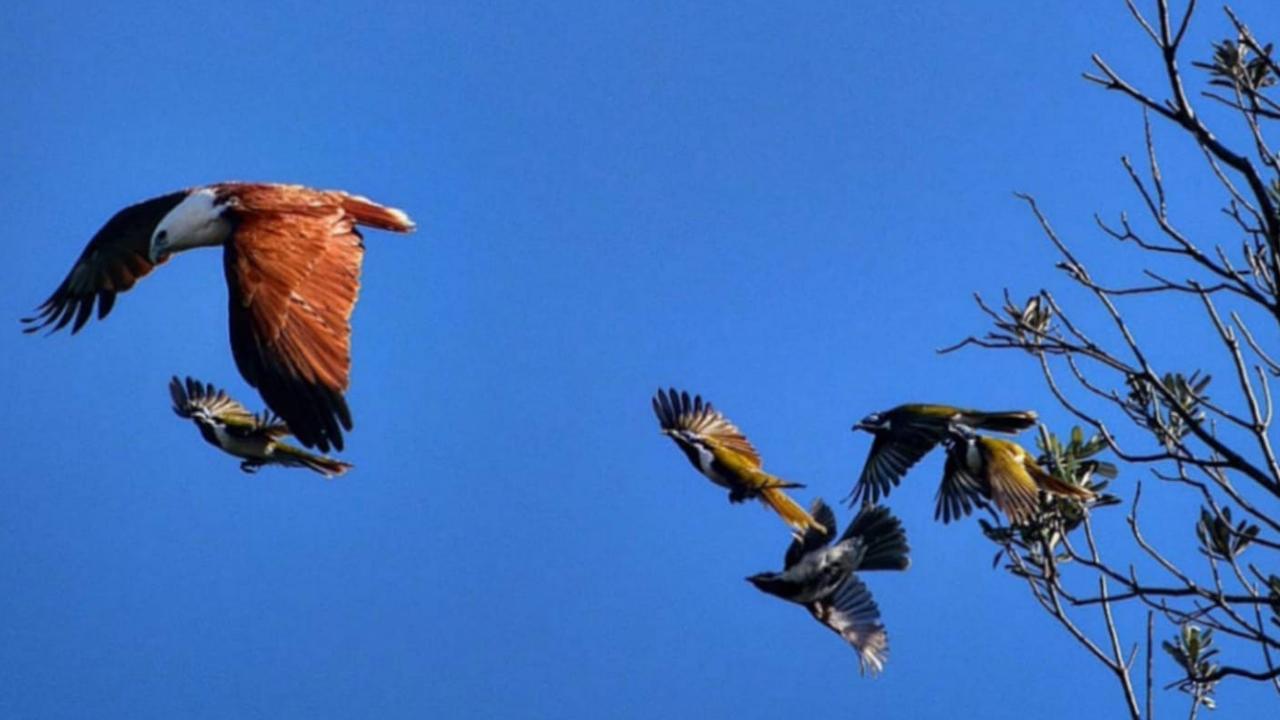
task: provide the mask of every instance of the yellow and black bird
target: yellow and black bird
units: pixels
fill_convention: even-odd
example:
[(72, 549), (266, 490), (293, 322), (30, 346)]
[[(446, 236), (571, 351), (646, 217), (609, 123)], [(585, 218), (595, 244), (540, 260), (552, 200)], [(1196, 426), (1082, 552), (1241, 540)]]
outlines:
[(266, 465), (307, 468), (328, 478), (344, 474), (353, 466), (342, 461), (311, 453), (284, 442), (282, 438), (290, 434), (288, 426), (268, 411), (255, 415), (220, 389), (188, 377), (184, 385), (177, 377), (172, 377), (169, 387), (175, 412), (179, 417), (192, 420), (206, 441), (227, 453), (242, 459), (240, 468), (249, 474)]
[(813, 517), (785, 493), (783, 489), (800, 488), (804, 485), (784, 481), (764, 471), (758, 453), (737, 427), (698, 395), (691, 399), (688, 392), (666, 391), (659, 389), (652, 401), (663, 434), (671, 438), (699, 471), (715, 483), (729, 490), (729, 501), (738, 503), (755, 497), (778, 513), (789, 526), (802, 533), (808, 528), (823, 528)]
[(746, 579), (762, 591), (804, 606), (813, 616), (847, 641), (858, 653), (861, 672), (876, 674), (882, 670), (888, 653), (887, 633), (880, 621), (879, 609), (863, 582), (853, 573), (868, 570), (906, 570), (909, 566), (909, 548), (901, 522), (884, 506), (864, 506), (837, 543), (831, 544), (836, 524), (833, 512), (821, 499), (816, 499), (811, 509), (814, 516), (826, 529), (796, 533), (786, 553), (783, 571), (759, 573)]
[(946, 523), (967, 515), (985, 500), (991, 499), (1012, 524), (1024, 524), (1032, 519), (1040, 508), (1039, 493), (1043, 492), (1085, 502), (1095, 500), (1095, 494), (1084, 487), (1066, 483), (1042, 469), (1022, 446), (1010, 441), (979, 435), (966, 427), (957, 427), (949, 439), (943, 480), (938, 493), (935, 517)]
[(853, 431), (864, 430), (875, 436), (858, 481), (848, 498), (851, 506), (862, 500), (873, 504), (889, 494), (892, 487), (897, 485), (906, 472), (938, 444), (947, 439), (949, 430), (955, 425), (1012, 434), (1033, 426), (1038, 418), (1033, 411), (982, 412), (944, 405), (922, 404), (904, 404), (888, 410), (870, 414), (852, 427)]

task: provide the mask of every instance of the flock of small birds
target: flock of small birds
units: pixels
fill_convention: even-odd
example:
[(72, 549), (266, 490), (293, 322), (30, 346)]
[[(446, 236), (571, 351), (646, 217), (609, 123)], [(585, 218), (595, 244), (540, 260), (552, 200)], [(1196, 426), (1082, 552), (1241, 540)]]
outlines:
[(1015, 434), (1036, 424), (1037, 416), (1032, 411), (984, 412), (942, 405), (906, 404), (867, 416), (852, 428), (875, 436), (858, 481), (847, 498), (851, 507), (861, 505), (858, 512), (835, 543), (837, 523), (833, 510), (818, 497), (807, 511), (787, 495), (786, 490), (805, 487), (766, 472), (758, 452), (737, 427), (707, 401), (674, 389), (658, 391), (651, 401), (662, 433), (672, 439), (698, 471), (728, 491), (732, 504), (756, 498), (779, 515), (793, 532), (781, 572), (762, 572), (747, 578), (759, 590), (805, 607), (815, 618), (839, 635), (857, 651), (861, 672), (880, 673), (888, 656), (888, 640), (878, 606), (856, 571), (905, 570), (910, 566), (908, 542), (901, 521), (880, 503), (915, 464), (939, 444), (945, 445), (946, 459), (934, 517), (946, 523), (968, 515), (976, 508), (994, 506), (1014, 524), (1027, 523), (1038, 510), (1042, 493), (1088, 503), (1095, 495), (1086, 488), (1061, 481), (1041, 468), (1027, 451), (1017, 443), (979, 434), (979, 430)]
[[(120, 294), (174, 254), (199, 247), (222, 247), (227, 286), (231, 350), (242, 377), (259, 391), (268, 409), (255, 414), (213, 384), (174, 376), (168, 384), (175, 414), (193, 422), (206, 442), (241, 460), (240, 468), (249, 473), (267, 465), (309, 469), (328, 478), (346, 473), (352, 465), (303, 448), (343, 450), (343, 433), (354, 426), (345, 398), (350, 376), (350, 318), (357, 296), (364, 248), (359, 226), (410, 233), (415, 225), (404, 212), (346, 192), (277, 184), (228, 182), (184, 189), (138, 203), (116, 213), (93, 237), (61, 284), (25, 323), (27, 332), (82, 329), (93, 314), (105, 319)], [(880, 504), (911, 467), (940, 443), (947, 449), (944, 475), (938, 493), (936, 517), (946, 523), (992, 504), (1014, 524), (1027, 522), (1039, 508), (1041, 493), (1090, 503), (1093, 492), (1054, 478), (1018, 443), (979, 434), (983, 430), (1013, 435), (1037, 423), (1033, 411), (982, 412), (941, 405), (908, 404), (868, 416), (853, 427), (875, 437), (849, 504), (862, 507), (838, 538), (835, 513), (818, 497), (807, 511), (785, 492), (804, 487), (765, 472), (759, 454), (738, 428), (702, 398), (673, 390), (658, 392), (652, 402), (661, 427), (703, 475), (728, 490), (731, 503), (757, 499), (776, 512), (793, 531), (781, 571), (755, 574), (747, 579), (762, 591), (801, 605), (855, 648), (863, 673), (882, 671), (889, 647), (878, 607), (856, 571), (907, 570), (909, 549), (902, 523)], [(292, 435), (304, 448), (285, 441)]]

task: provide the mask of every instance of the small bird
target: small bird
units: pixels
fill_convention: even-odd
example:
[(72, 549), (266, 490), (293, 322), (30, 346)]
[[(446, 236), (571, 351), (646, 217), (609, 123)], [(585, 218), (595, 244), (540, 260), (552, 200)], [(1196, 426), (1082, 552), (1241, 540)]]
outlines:
[(820, 498), (811, 507), (812, 514), (827, 530), (809, 529), (802, 534), (797, 532), (786, 552), (783, 571), (759, 573), (746, 579), (760, 590), (806, 607), (813, 616), (851, 644), (858, 653), (861, 673), (882, 671), (888, 652), (887, 634), (880, 620), (879, 610), (864, 583), (853, 573), (862, 570), (906, 570), (910, 565), (908, 544), (901, 522), (884, 506), (865, 505), (837, 542), (830, 545), (836, 522), (833, 512)]
[(967, 427), (959, 426), (954, 429), (949, 439), (942, 483), (938, 491), (935, 518), (947, 523), (969, 514), (986, 499), (991, 499), (1013, 524), (1024, 524), (1032, 520), (1040, 508), (1039, 491), (1085, 502), (1093, 501), (1096, 495), (1086, 488), (1064, 482), (1042, 469), (1022, 446), (1011, 441), (978, 435)]
[(175, 375), (169, 385), (174, 411), (179, 417), (192, 420), (208, 443), (243, 460), (240, 468), (250, 474), (266, 464), (307, 468), (329, 478), (341, 475), (351, 468), (350, 464), (334, 459), (313, 454), (283, 442), (282, 438), (290, 434), (288, 427), (267, 411), (255, 416), (222, 390), (188, 377), (184, 385)]
[(904, 404), (883, 412), (872, 413), (853, 426), (854, 431), (862, 430), (874, 434), (874, 439), (858, 481), (848, 498), (851, 507), (861, 500), (875, 504), (888, 495), (892, 487), (899, 484), (903, 475), (938, 444), (947, 438), (949, 429), (954, 425), (1014, 434), (1035, 424), (1038, 416), (1032, 411), (983, 412), (942, 405), (920, 404)]
[(184, 189), (121, 209), (94, 235), (62, 283), (25, 323), (28, 334), (47, 327), (51, 333), (70, 325), (73, 335), (85, 325), (96, 307), (99, 320), (109, 315), (117, 296), (176, 253), (203, 246), (221, 246), (227, 289), (231, 349), (240, 372), (306, 447), (343, 449), (342, 429), (352, 430), (352, 418), (344, 397), (350, 376), (350, 318), (357, 298), (364, 247), (357, 225), (397, 232), (411, 232), (415, 226), (405, 213), (346, 192), (268, 183), (226, 182)]
[(738, 428), (698, 395), (691, 400), (687, 392), (659, 390), (651, 401), (663, 434), (671, 438), (699, 471), (715, 483), (729, 490), (729, 501), (736, 503), (755, 497), (778, 513), (789, 526), (802, 532), (808, 528), (822, 528), (813, 517), (785, 493), (783, 489), (802, 488), (802, 484), (787, 482), (762, 470), (762, 461), (755, 449)]

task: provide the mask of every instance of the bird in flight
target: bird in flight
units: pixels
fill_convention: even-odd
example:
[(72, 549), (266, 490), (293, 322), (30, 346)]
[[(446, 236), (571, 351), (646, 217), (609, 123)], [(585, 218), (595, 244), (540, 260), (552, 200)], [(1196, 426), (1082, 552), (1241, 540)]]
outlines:
[(1037, 417), (1033, 411), (985, 412), (942, 405), (920, 404), (904, 404), (888, 410), (870, 414), (852, 427), (854, 431), (862, 430), (872, 433), (874, 439), (860, 476), (848, 499), (851, 506), (862, 500), (875, 504), (888, 495), (892, 487), (899, 484), (903, 475), (937, 445), (948, 437), (949, 430), (954, 425), (1006, 433), (1016, 433), (1035, 424)]
[(1084, 487), (1065, 482), (1041, 468), (1027, 451), (1015, 442), (979, 435), (966, 427), (957, 427), (949, 439), (942, 483), (938, 492), (935, 518), (947, 523), (967, 515), (985, 500), (992, 500), (1013, 524), (1024, 524), (1032, 520), (1040, 508), (1040, 492), (1085, 502), (1095, 501), (1095, 493)]
[(190, 188), (147, 200), (119, 211), (94, 235), (64, 280), (31, 317), (23, 318), (26, 333), (48, 328), (51, 333), (70, 325), (73, 335), (85, 325), (96, 307), (99, 320), (108, 316), (118, 296), (175, 253), (204, 246), (221, 246), (227, 287), (231, 349), (240, 373), (304, 445), (325, 451), (344, 448), (342, 431), (352, 429), (352, 418), (344, 396), (350, 382), (350, 317), (357, 297), (364, 247), (358, 225), (396, 232), (411, 232), (415, 226), (405, 213), (341, 191), (313, 189), (296, 185), (228, 182)]
[(787, 524), (799, 531), (820, 526), (811, 515), (785, 493), (784, 489), (801, 488), (801, 484), (787, 482), (764, 471), (759, 454), (737, 427), (698, 395), (691, 399), (687, 392), (659, 390), (651, 401), (663, 434), (671, 438), (700, 472), (715, 483), (729, 490), (729, 501), (738, 503), (755, 497), (778, 513)]
[(880, 620), (879, 609), (866, 586), (854, 572), (868, 570), (906, 570), (910, 565), (908, 544), (901, 522), (884, 506), (864, 506), (836, 543), (830, 543), (835, 536), (836, 520), (832, 511), (821, 499), (816, 499), (810, 509), (822, 529), (812, 527), (795, 535), (786, 552), (783, 572), (764, 572), (746, 578), (761, 591), (804, 606), (819, 621), (846, 640), (858, 652), (860, 671), (874, 675), (882, 670), (888, 654), (887, 632)]
[(255, 472), (264, 465), (307, 468), (328, 478), (344, 474), (353, 466), (342, 461), (310, 453), (281, 440), (290, 433), (288, 426), (268, 412), (254, 415), (222, 390), (188, 377), (184, 383), (174, 376), (169, 385), (174, 411), (179, 417), (192, 420), (208, 443), (242, 460), (240, 467), (245, 472)]

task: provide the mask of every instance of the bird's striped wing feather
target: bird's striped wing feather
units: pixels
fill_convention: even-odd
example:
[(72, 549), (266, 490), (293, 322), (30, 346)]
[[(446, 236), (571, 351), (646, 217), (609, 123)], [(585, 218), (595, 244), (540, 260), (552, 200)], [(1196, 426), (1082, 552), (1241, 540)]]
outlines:
[(873, 504), (879, 502), (882, 497), (887, 497), (892, 487), (897, 485), (908, 470), (921, 460), (938, 442), (937, 437), (921, 431), (905, 431), (897, 434), (877, 433), (854, 490), (849, 497), (851, 506), (864, 499)]
[(673, 388), (666, 392), (659, 390), (653, 400), (653, 406), (663, 430), (685, 430), (703, 437), (710, 443), (733, 453), (741, 458), (749, 467), (760, 468), (762, 464), (759, 454), (738, 428), (708, 402), (704, 402), (700, 395), (691, 397), (687, 392), (678, 392)]
[(829, 600), (816, 603), (809, 608), (813, 615), (848, 642), (858, 653), (861, 673), (875, 675), (882, 671), (888, 652), (887, 632), (881, 623), (878, 607), (866, 586), (856, 575), (851, 574), (843, 582)]
[(969, 515), (975, 507), (981, 505), (983, 496), (988, 492), (979, 478), (967, 472), (960, 461), (954, 456), (955, 452), (948, 452), (944, 467), (943, 479), (937, 492), (936, 501), (935, 519), (947, 523)]
[(1025, 451), (1015, 444), (990, 438), (981, 438), (987, 456), (988, 480), (992, 499), (1012, 523), (1024, 523), (1030, 520), (1039, 509), (1039, 488), (1025, 467)]
[(188, 376), (184, 383), (175, 376), (171, 380), (169, 387), (175, 413), (184, 418), (189, 418), (200, 409), (230, 428), (252, 430), (258, 428), (258, 419), (241, 404), (232, 398), (223, 390), (211, 384), (203, 383)]
[(98, 318), (104, 319), (113, 307), (117, 294), (133, 287), (139, 279), (148, 274), (156, 266), (148, 259), (151, 236), (160, 220), (188, 194), (185, 190), (150, 199), (128, 207), (115, 214), (91, 239), (69, 273), (58, 287), (31, 317), (22, 318), (24, 332), (31, 333), (47, 328), (54, 333), (70, 324), (72, 334), (76, 333), (87, 323), (96, 305)]
[(288, 186), (254, 186), (236, 189), (235, 231), (223, 257), (230, 298), (229, 308), (232, 350), (241, 373), (304, 445), (342, 449), (342, 429), (351, 430), (352, 422), (343, 394), (348, 387), (350, 367), (350, 318), (358, 293), (363, 244), (353, 220), (331, 194)]
[(348, 389), (350, 368), (350, 319), (357, 296), (364, 248), (357, 224), (398, 232), (411, 232), (415, 227), (405, 213), (344, 192), (314, 190), (297, 185), (226, 184), (217, 186), (219, 194), (232, 199), (230, 214), (236, 226), (223, 258), (230, 295), (230, 321), (232, 348), (240, 371), (303, 444), (326, 450), (343, 448), (342, 430), (351, 430), (352, 421), (343, 393)]

